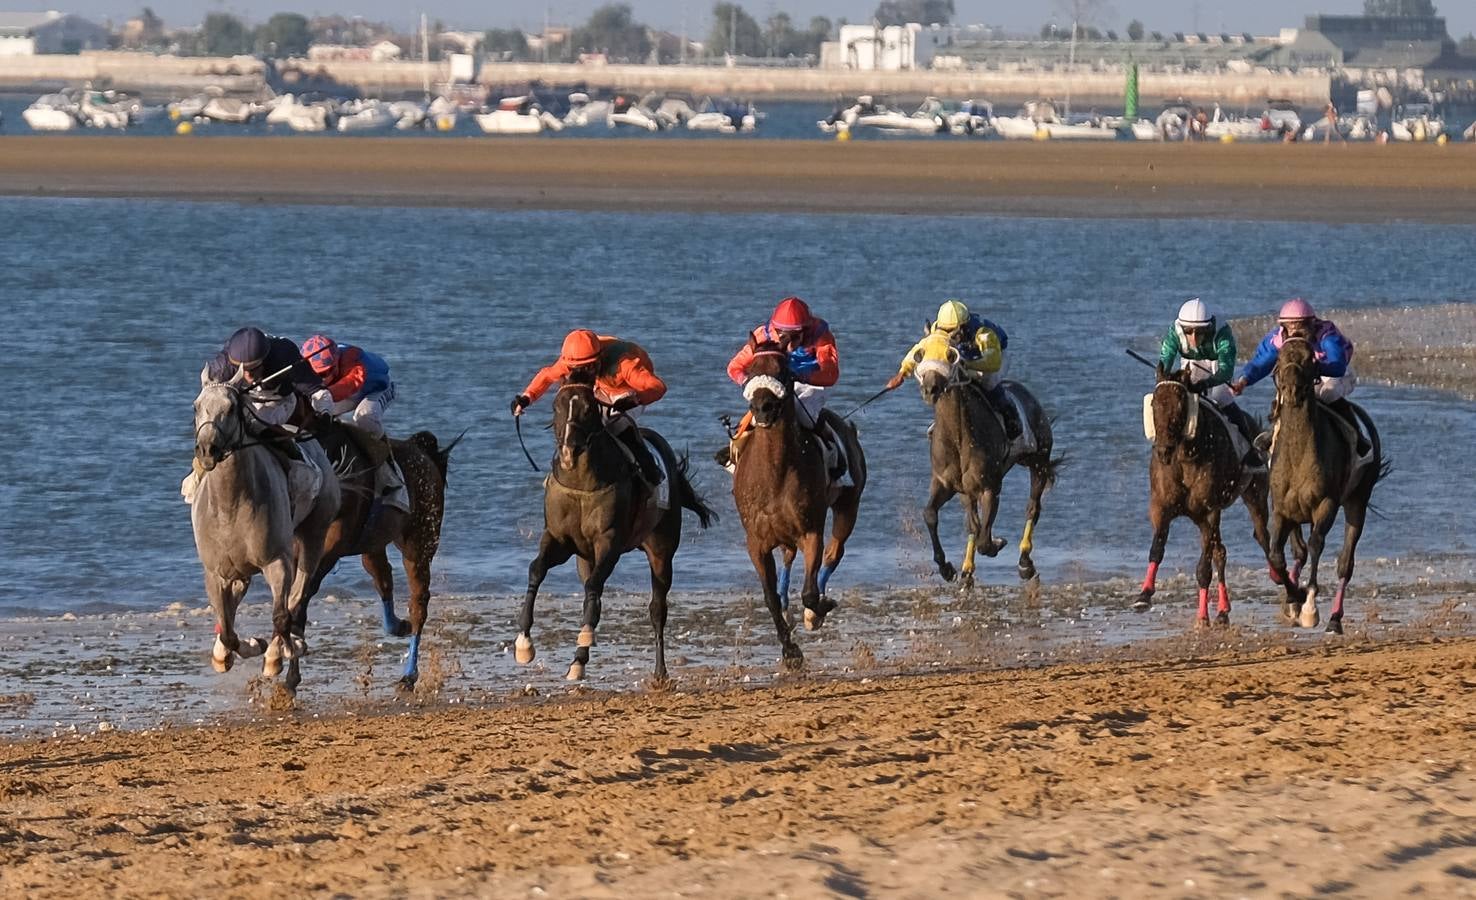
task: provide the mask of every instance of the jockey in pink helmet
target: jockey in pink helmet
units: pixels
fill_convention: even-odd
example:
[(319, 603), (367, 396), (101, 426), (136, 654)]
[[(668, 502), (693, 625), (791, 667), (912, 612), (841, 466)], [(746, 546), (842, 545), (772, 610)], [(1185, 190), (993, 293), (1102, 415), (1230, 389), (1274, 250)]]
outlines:
[(1253, 357), (1242, 369), (1240, 377), (1231, 384), (1231, 390), (1237, 395), (1272, 372), (1279, 357), (1280, 350), (1287, 338), (1295, 332), (1304, 336), (1312, 343), (1316, 355), (1318, 380), (1315, 388), (1318, 399), (1333, 405), (1347, 397), (1356, 385), (1356, 378), (1351, 366), (1354, 347), (1331, 321), (1318, 318), (1311, 304), (1300, 298), (1293, 298), (1281, 306), (1277, 324), (1261, 341)]

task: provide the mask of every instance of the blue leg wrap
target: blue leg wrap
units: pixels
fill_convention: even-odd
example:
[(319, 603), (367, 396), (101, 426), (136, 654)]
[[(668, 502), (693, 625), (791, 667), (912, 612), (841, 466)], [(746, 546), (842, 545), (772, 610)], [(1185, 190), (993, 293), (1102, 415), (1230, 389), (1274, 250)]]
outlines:
[(397, 631), (403, 623), (395, 614), (394, 610), (393, 601), (389, 599), (382, 599), (382, 616), (384, 633), (388, 636), (395, 636)]
[(828, 581), (834, 571), (834, 566), (822, 566), (817, 578), (819, 591), (822, 596), (825, 595)]
[(408, 653), (403, 672), (403, 677), (408, 680), (413, 681), (418, 677), (418, 655), (420, 635), (412, 635), (409, 640), (409, 644)]
[(778, 591), (781, 604), (781, 608), (787, 610), (789, 607), (789, 591), (791, 576), (791, 567), (784, 567), (779, 570), (778, 577)]

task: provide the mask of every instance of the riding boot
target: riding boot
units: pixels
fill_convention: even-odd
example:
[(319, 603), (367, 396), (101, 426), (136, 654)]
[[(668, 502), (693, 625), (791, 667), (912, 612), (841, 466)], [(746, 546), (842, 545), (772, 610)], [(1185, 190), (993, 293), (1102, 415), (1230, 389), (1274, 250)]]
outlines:
[(991, 406), (1000, 417), (1005, 427), (1007, 439), (1012, 442), (1020, 438), (1023, 432), (1015, 406), (1002, 386), (998, 385), (984, 393)]
[(632, 453), (639, 468), (643, 479), (652, 487), (660, 484), (664, 478), (663, 473), (654, 456), (642, 437), (638, 428), (632, 427), (626, 427), (617, 437)]
[(847, 474), (848, 468), (848, 463), (844, 445), (839, 435), (829, 422), (822, 421), (814, 432), (816, 437), (821, 441), (822, 445), (827, 444), (832, 448), (835, 454), (835, 465), (828, 472), (831, 482), (835, 484), (843, 482)]
[(1220, 408), (1240, 432), (1250, 449), (1245, 453), (1242, 463), (1244, 467), (1252, 469), (1263, 468), (1266, 464), (1266, 459), (1262, 454), (1257, 442), (1260, 436), (1256, 423), (1247, 413), (1236, 404), (1232, 403)]

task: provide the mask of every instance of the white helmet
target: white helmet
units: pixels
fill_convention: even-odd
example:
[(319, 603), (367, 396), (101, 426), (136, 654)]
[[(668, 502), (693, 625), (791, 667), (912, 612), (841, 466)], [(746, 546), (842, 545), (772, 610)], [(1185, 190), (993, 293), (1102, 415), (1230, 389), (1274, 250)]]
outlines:
[(1213, 323), (1213, 318), (1205, 304), (1198, 298), (1192, 298), (1183, 304), (1178, 312), (1177, 323), (1184, 328), (1204, 327)]

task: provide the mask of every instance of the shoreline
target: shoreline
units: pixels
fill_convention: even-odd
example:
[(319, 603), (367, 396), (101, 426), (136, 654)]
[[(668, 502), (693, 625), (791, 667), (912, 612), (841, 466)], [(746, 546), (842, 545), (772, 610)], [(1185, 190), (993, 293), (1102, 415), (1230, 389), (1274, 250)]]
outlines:
[(521, 139), (17, 136), (0, 138), (0, 196), (152, 199), (257, 203), (639, 212), (984, 215), (1090, 218), (1198, 218), (1369, 223), (1401, 221), (1468, 225), (1476, 219), (1476, 146), (1272, 145), (1144, 145), (1126, 141), (1077, 146), (1066, 142), (834, 142), (773, 140), (680, 141), (559, 138)]

